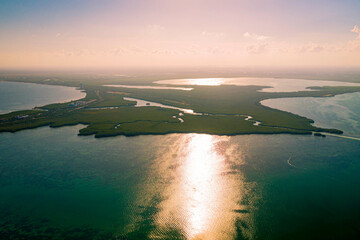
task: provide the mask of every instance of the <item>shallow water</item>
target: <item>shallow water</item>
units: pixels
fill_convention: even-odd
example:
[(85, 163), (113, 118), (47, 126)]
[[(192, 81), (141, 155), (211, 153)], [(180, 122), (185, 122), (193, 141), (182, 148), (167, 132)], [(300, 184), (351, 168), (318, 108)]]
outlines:
[(29, 83), (12, 82), (8, 82), (0, 81), (0, 114), (8, 113), (8, 112), (21, 110), (30, 109), (36, 106), (40, 107), (48, 104), (61, 102), (65, 102), (78, 99), (85, 97), (86, 94), (72, 87), (57, 86), (51, 85), (44, 85)]
[[(166, 105), (159, 103), (134, 98), (124, 97), (124, 100), (133, 101), (137, 102), (136, 103), (135, 107), (148, 107), (152, 106), (164, 108), (176, 109), (181, 111), (182, 113), (179, 114), (179, 117), (176, 116), (173, 116), (173, 118), (177, 118), (181, 123), (185, 121), (181, 118), (180, 117), (184, 113), (189, 114), (194, 115), (221, 115), (223, 114), (218, 114), (200, 113), (194, 112), (194, 110), (193, 109), (189, 109), (179, 108), (174, 106)], [(252, 122), (254, 126), (258, 126), (262, 123), (259, 121), (258, 121), (251, 119), (254, 117), (250, 116), (237, 114), (234, 116), (242, 117), (240, 118), (244, 117), (244, 120)], [(107, 109), (105, 108), (95, 108), (98, 109)]]
[(176, 90), (189, 91), (193, 90), (193, 88), (189, 88), (175, 87), (166, 87), (154, 86), (150, 86), (132, 85), (105, 85), (103, 86), (112, 87), (126, 88), (143, 89), (152, 89), (169, 90)]
[(314, 120), (314, 125), (318, 127), (331, 128), (336, 128), (344, 131), (344, 135), (360, 137), (360, 93), (350, 93), (334, 96), (336, 97), (316, 98), (312, 98), (308, 97), (304, 98), (293, 98), (271, 99), (265, 100), (260, 103), (263, 105), (300, 115)]
[(193, 111), (195, 110), (189, 109), (180, 108), (168, 105), (166, 105), (159, 103), (143, 100), (134, 98), (124, 97), (124, 100), (133, 101), (137, 102), (136, 103), (135, 107), (145, 107), (154, 106), (164, 108), (176, 109), (188, 114), (197, 115), (202, 115), (201, 113), (197, 113)]

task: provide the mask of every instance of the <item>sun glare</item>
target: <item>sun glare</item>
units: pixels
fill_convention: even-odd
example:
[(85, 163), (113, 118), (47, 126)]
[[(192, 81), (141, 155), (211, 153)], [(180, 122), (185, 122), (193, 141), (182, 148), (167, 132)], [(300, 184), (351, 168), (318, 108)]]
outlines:
[(192, 85), (196, 85), (213, 86), (218, 86), (222, 84), (223, 82), (222, 78), (199, 78), (197, 79), (187, 79), (188, 83), (188, 84)]
[[(225, 155), (219, 154), (219, 149), (221, 145), (227, 143), (228, 138), (202, 134), (193, 134), (183, 136), (181, 142), (184, 146), (177, 150), (176, 156), (177, 168), (174, 174), (173, 182), (170, 183), (162, 197), (164, 200), (160, 206), (160, 211), (156, 217), (158, 226), (163, 226), (151, 235), (154, 238), (162, 238), (163, 232), (168, 226), (172, 226), (182, 233), (186, 239), (228, 239), (235, 235), (235, 222), (238, 216), (233, 210), (240, 208), (236, 199), (241, 199), (243, 183), (241, 179), (231, 174), (227, 174), (230, 170)], [(233, 188), (236, 185), (240, 186), (236, 192)], [(167, 162), (162, 159), (161, 162)], [(171, 155), (175, 155), (174, 151)]]

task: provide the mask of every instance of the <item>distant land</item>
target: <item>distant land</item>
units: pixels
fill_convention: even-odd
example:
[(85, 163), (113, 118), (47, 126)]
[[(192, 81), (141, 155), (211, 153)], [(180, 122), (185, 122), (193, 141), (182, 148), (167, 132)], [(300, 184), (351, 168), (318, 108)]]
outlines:
[[(56, 75), (38, 75), (30, 76), (9, 74), (0, 76), (0, 80), (77, 87), (86, 93), (86, 98), (64, 103), (57, 103), (39, 107), (29, 110), (18, 111), (0, 115), (0, 132), (13, 132), (43, 126), (58, 127), (70, 125), (82, 124), (87, 125), (79, 131), (79, 135), (95, 135), (95, 137), (106, 137), (120, 135), (130, 136), (154, 134), (183, 133), (205, 133), (219, 135), (259, 134), (311, 134), (315, 132), (327, 132), (337, 134), (343, 133), (340, 129), (326, 129), (313, 126), (313, 120), (287, 112), (274, 109), (261, 105), (260, 101), (275, 98), (312, 97), (330, 97), (340, 94), (360, 92), (360, 86), (311, 87), (310, 91), (288, 92), (261, 92), (266, 86), (238, 86), (226, 85), (214, 86), (186, 85), (182, 86), (166, 85), (160, 85), (164, 87), (174, 87), (191, 88), (192, 90), (165, 89), (117, 87), (103, 85), (145, 85), (154, 87), (161, 86), (152, 82), (166, 77), (140, 77), (136, 78), (126, 77), (112, 77), (105, 79), (86, 76)], [(148, 101), (145, 108), (136, 106), (138, 100)], [(153, 103), (165, 105), (170, 108), (151, 106)], [(187, 74), (176, 78), (189, 78)]]

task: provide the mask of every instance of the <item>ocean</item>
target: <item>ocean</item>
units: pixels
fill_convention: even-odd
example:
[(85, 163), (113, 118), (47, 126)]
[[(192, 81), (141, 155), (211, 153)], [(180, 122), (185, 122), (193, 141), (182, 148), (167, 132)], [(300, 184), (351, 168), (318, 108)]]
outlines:
[[(260, 135), (216, 136), (204, 134), (177, 134), (129, 137), (122, 136), (97, 139), (92, 136), (76, 136), (82, 125), (57, 128), (44, 127), (12, 133), (0, 133), (0, 236), (4, 239), (352, 239), (360, 237), (360, 173), (360, 140), (328, 136), (324, 138), (305, 135)], [(353, 117), (358, 115), (360, 95), (356, 93), (339, 99), (348, 114), (340, 117), (331, 113), (332, 107), (315, 108), (311, 114), (304, 112), (311, 100), (300, 99), (288, 101), (282, 107), (289, 111), (307, 114), (320, 126), (327, 124), (336, 127), (352, 125), (344, 132), (350, 136), (358, 136), (359, 129)], [(0, 111), (26, 109), (40, 103), (29, 101), (27, 86), (21, 86), (16, 92), (16, 98), (2, 98)], [(35, 95), (43, 93), (53, 97), (58, 88), (50, 89), (46, 86)], [(323, 98), (330, 103), (320, 103), (329, 107), (334, 98)], [(48, 103), (55, 101), (67, 101), (47, 98)], [(318, 104), (319, 99), (313, 99), (312, 104)]]

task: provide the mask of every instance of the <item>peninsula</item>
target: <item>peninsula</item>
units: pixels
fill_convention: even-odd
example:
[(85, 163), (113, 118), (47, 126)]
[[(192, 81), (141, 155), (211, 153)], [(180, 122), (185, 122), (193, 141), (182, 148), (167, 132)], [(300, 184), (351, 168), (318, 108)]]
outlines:
[[(307, 118), (261, 105), (261, 101), (274, 98), (305, 97), (330, 97), (340, 94), (360, 92), (360, 87), (353, 86), (339, 87), (313, 87), (311, 91), (287, 92), (268, 92), (259, 91), (267, 86), (233, 86), (229, 85), (213, 86), (191, 86), (191, 90), (181, 90), (164, 86), (161, 90), (152, 87), (142, 88), (137, 88), (106, 86), (101, 82), (92, 81), (66, 80), (46, 78), (32, 78), (28, 79), (14, 78), (2, 78), (1, 80), (12, 81), (33, 82), (43, 84), (53, 84), (67, 86), (75, 86), (86, 92), (86, 97), (72, 102), (52, 104), (35, 108), (31, 110), (18, 111), (0, 115), (0, 132), (13, 132), (43, 126), (57, 127), (80, 124), (87, 125), (79, 131), (79, 135), (95, 135), (95, 137), (104, 137), (120, 135), (131, 136), (151, 134), (184, 133), (206, 133), (218, 135), (259, 134), (310, 134), (314, 132), (325, 132), (341, 134), (342, 130), (318, 128), (312, 125), (313, 121)], [(141, 108), (137, 104), (137, 100), (145, 102)], [(152, 86), (156, 86), (151, 81), (146, 83)], [(119, 84), (125, 85), (129, 82), (120, 82)], [(137, 82), (137, 86), (144, 82)], [(186, 89), (190, 86), (181, 86)]]

